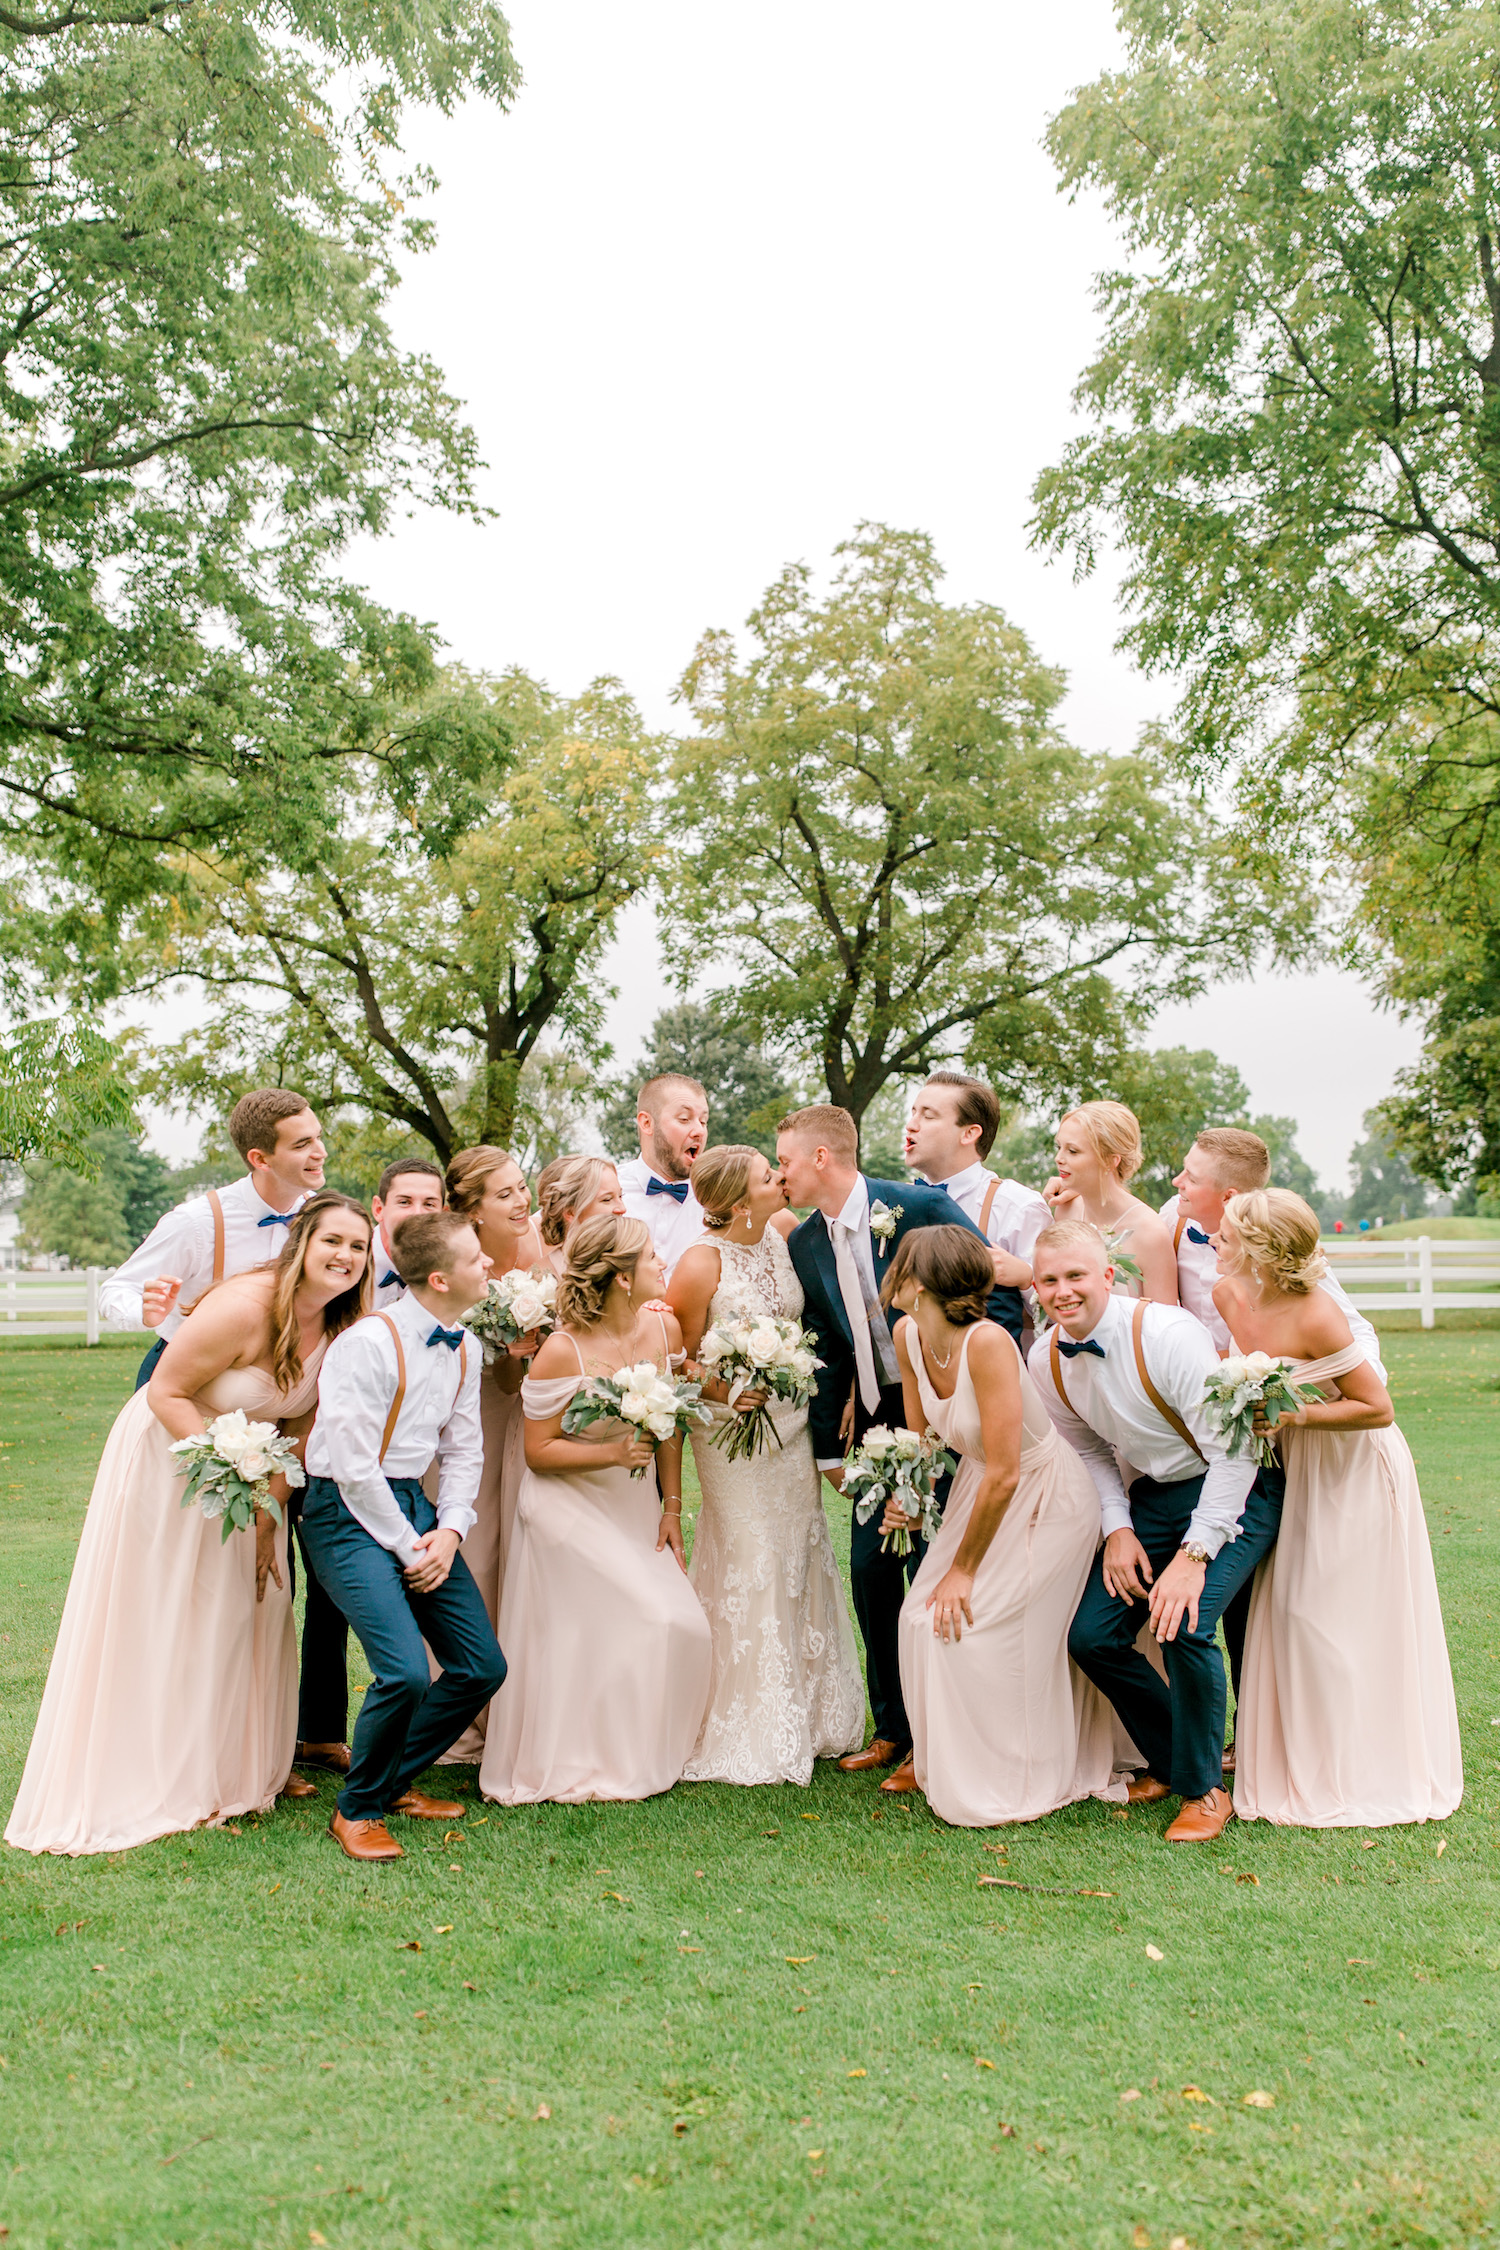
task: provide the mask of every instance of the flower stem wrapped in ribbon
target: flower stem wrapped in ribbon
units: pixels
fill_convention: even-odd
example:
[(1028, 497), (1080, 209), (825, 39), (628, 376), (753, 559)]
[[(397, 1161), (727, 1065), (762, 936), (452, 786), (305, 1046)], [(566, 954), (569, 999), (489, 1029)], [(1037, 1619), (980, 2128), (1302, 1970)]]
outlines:
[(1323, 1395), (1317, 1386), (1299, 1385), (1292, 1380), (1292, 1363), (1261, 1352), (1230, 1356), (1206, 1375), (1204, 1398), (1206, 1419), (1232, 1459), (1253, 1459), (1261, 1466), (1270, 1466), (1277, 1460), (1272, 1433), (1255, 1434), (1254, 1423), (1258, 1408), (1272, 1429), (1283, 1415), (1298, 1413), (1304, 1405), (1318, 1402)]
[(270, 1492), (270, 1479), (279, 1472), (294, 1489), (306, 1482), (294, 1445), (272, 1422), (251, 1421), (238, 1409), (211, 1420), (202, 1433), (174, 1442), (169, 1450), (183, 1462), (186, 1487), (181, 1503), (184, 1508), (198, 1502), (206, 1519), (221, 1519), (221, 1538), (226, 1542), (232, 1530), (251, 1528), (257, 1509), (266, 1509), (279, 1524), (282, 1510)]
[(510, 1345), (534, 1331), (542, 1338), (555, 1325), (557, 1281), (551, 1273), (518, 1268), (488, 1281), (486, 1295), (461, 1318), (479, 1339), (486, 1363), (507, 1355)]
[[(912, 1527), (920, 1527), (924, 1539), (933, 1539), (942, 1516), (934, 1494), (937, 1481), (957, 1464), (930, 1432), (924, 1436), (904, 1428), (894, 1431), (883, 1425), (873, 1425), (845, 1460), (842, 1492), (853, 1500), (855, 1517), (862, 1525), (894, 1499)], [(882, 1550), (904, 1556), (912, 1552), (912, 1529), (900, 1528), (882, 1535)]]
[[(563, 1433), (574, 1436), (601, 1418), (611, 1417), (639, 1428), (658, 1445), (695, 1426), (712, 1422), (712, 1411), (701, 1399), (701, 1385), (664, 1374), (649, 1361), (588, 1379), (573, 1396), (562, 1416)], [(646, 1463), (631, 1470), (632, 1478), (644, 1477)]]
[[(732, 1410), (746, 1391), (767, 1391), (776, 1402), (804, 1407), (816, 1389), (815, 1372), (823, 1363), (815, 1355), (817, 1337), (794, 1320), (761, 1315), (717, 1320), (704, 1334), (697, 1357), (707, 1372), (728, 1385), (728, 1404)], [(732, 1459), (750, 1458), (773, 1442), (782, 1444), (767, 1403), (734, 1414), (715, 1431), (710, 1441)]]

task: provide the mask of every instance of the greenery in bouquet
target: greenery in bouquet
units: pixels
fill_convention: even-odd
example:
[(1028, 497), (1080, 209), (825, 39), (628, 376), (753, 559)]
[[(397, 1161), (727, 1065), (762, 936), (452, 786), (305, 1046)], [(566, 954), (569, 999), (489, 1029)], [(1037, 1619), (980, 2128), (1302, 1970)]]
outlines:
[(762, 1315), (718, 1320), (705, 1332), (697, 1356), (706, 1373), (727, 1383), (729, 1409), (734, 1410), (746, 1392), (767, 1392), (767, 1402), (731, 1414), (713, 1433), (710, 1441), (731, 1459), (747, 1459), (781, 1441), (772, 1417), (770, 1401), (804, 1408), (816, 1390), (816, 1370), (824, 1364), (815, 1356), (817, 1337), (794, 1320)]
[(487, 1363), (506, 1355), (512, 1343), (534, 1332), (541, 1339), (556, 1323), (557, 1280), (551, 1273), (518, 1268), (488, 1281), (486, 1294), (462, 1318), (479, 1340)]
[(1206, 1376), (1204, 1398), (1206, 1418), (1232, 1459), (1254, 1459), (1261, 1467), (1270, 1465), (1277, 1459), (1272, 1431), (1257, 1435), (1253, 1426), (1258, 1408), (1272, 1429), (1283, 1415), (1299, 1413), (1303, 1406), (1318, 1401), (1322, 1395), (1316, 1386), (1298, 1385), (1292, 1379), (1292, 1363), (1259, 1351), (1225, 1358)]
[[(641, 1429), (658, 1445), (712, 1419), (711, 1409), (702, 1402), (700, 1384), (662, 1373), (652, 1361), (618, 1369), (613, 1375), (590, 1377), (577, 1391), (563, 1413), (562, 1428), (566, 1435), (576, 1435), (602, 1418), (613, 1418)], [(635, 1479), (645, 1475), (644, 1463), (630, 1472)]]
[[(925, 1436), (904, 1428), (893, 1431), (884, 1425), (873, 1425), (845, 1459), (843, 1493), (853, 1501), (856, 1520), (865, 1524), (893, 1498), (912, 1527), (919, 1527), (925, 1540), (934, 1537), (942, 1516), (934, 1491), (940, 1478), (957, 1465), (930, 1431)], [(882, 1535), (882, 1550), (905, 1556), (912, 1551), (912, 1528), (901, 1527)]]
[(292, 1440), (283, 1435), (273, 1422), (250, 1421), (240, 1409), (210, 1420), (203, 1432), (174, 1442), (169, 1450), (182, 1461), (186, 1486), (181, 1503), (184, 1508), (197, 1502), (206, 1518), (221, 1520), (221, 1538), (226, 1542), (232, 1530), (251, 1528), (257, 1509), (267, 1509), (279, 1524), (282, 1509), (269, 1491), (272, 1477), (281, 1473), (291, 1487), (300, 1487), (306, 1480)]

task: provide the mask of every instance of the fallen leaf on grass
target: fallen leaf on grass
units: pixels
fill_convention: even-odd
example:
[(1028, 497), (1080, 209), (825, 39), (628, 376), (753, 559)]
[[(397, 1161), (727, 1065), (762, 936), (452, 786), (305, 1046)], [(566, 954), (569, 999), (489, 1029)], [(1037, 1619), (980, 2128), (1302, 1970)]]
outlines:
[(1275, 2106), (1275, 2096), (1268, 2091), (1256, 2089), (1249, 2092), (1242, 2098), (1242, 2105), (1260, 2109), (1269, 2109)]
[(1236, 1874), (1235, 1880), (1237, 1885), (1247, 1883), (1259, 1888), (1260, 1879), (1258, 1875), (1252, 1872), (1241, 1872)]
[(276, 1883), (271, 1886), (268, 1895), (275, 1895), (283, 1887), (282, 1883), (279, 1879)]
[(1147, 1958), (1158, 1962), (1163, 1961), (1165, 1957), (1163, 1952), (1153, 1944), (1148, 1943), (1145, 1948), (1145, 1953)]
[(1441, 1839), (1436, 1846), (1436, 1856), (1440, 1857), (1447, 1847), (1447, 1839)]
[(807, 2157), (809, 2161), (816, 2161), (822, 2158), (824, 2154), (824, 2150), (820, 2148), (816, 2149), (811, 2149), (807, 2151)]
[(539, 2104), (535, 2112), (533, 2121), (550, 2121), (552, 2113), (549, 2105), (544, 2102)]
[(674, 2134), (679, 2137), (685, 2135), (689, 2128), (689, 2121), (682, 2118), (674, 2120), (672, 2129)]
[(455, 1925), (438, 1925), (433, 1927), (433, 1934), (451, 1934)]
[(799, 1816), (802, 1820), (816, 1822), (820, 1820), (821, 1816), (809, 1813), (804, 1813)]
[(701, 1952), (703, 1948), (696, 1946), (685, 1946), (679, 1945), (678, 1949), (680, 1954), (696, 1954)]
[(1190, 2121), (1190, 2130), (1211, 2136), (1215, 2130), (1211, 2127), (1196, 2121)]
[(997, 1887), (1035, 1894), (1062, 1897), (1112, 1898), (1117, 1895), (1110, 1891), (1090, 1888), (1073, 1890), (1029, 1884), (1014, 1879), (981, 1873), (977, 1879), (978, 1887)]
[(1149, 2250), (1150, 2240), (1149, 2234), (1143, 2225), (1138, 2224), (1135, 2228), (1132, 2235), (1132, 2250)]
[(1367, 1850), (1377, 1848), (1378, 1839), (1363, 1840), (1360, 1845), (1360, 1849)]
[(622, 1904), (628, 1903), (624, 1895), (614, 1891), (607, 1891), (601, 1895), (601, 1902), (605, 1899), (611, 1899)]
[(992, 2061), (986, 2058), (975, 2056), (975, 2066), (987, 2069), (992, 2070), (996, 2067)]
[(1212, 2103), (1213, 2098), (1208, 2096), (1202, 2089), (1192, 2083), (1181, 2088), (1181, 2099), (1197, 2103)]
[(1133, 2102), (1141, 2098), (1139, 2089), (1129, 2088), (1120, 2094), (1119, 2099), (1121, 2103), (1128, 2103)]
[(1016, 2129), (1013, 2125), (1001, 2121), (999, 2131), (1002, 2138), (1017, 2138)]
[(233, 1836), (238, 1837), (242, 1835), (242, 1829), (236, 1824), (231, 1823), (227, 1825), (227, 1833)]
[(1037, 2153), (1046, 2154), (1046, 2145), (1038, 2141), (1032, 2144), (1033, 2148)]
[(1172, 2237), (1167, 2250), (1192, 2250), (1186, 2236), (1178, 2235)]
[(470, 1823), (471, 1828), (476, 1828), (479, 1826), (488, 1824), (490, 1816), (486, 1815)]
[(817, 1956), (795, 1957), (784, 1957), (787, 1965), (798, 1966), (809, 1965), (818, 1958)]
[(441, 1840), (443, 1845), (447, 1846), (456, 1840), (461, 1840), (463, 1832), (455, 1828), (445, 1832)]
[(465, 1991), (477, 1992), (479, 1988), (476, 1983), (465, 1981), (462, 1987)]
[(397, 1950), (409, 1950), (420, 1953), (422, 1949), (420, 1941), (412, 1940), (399, 1944)]
[(1363, 1966), (1374, 1965), (1371, 1961), (1361, 1957), (1348, 1957), (1346, 1965), (1353, 1966), (1358, 1965)]
[(308, 2237), (310, 2245), (323, 2246), (323, 2250), (326, 2250), (327, 2239), (321, 2232), (314, 2228), (310, 2228)]
[(850, 2079), (867, 2077), (868, 2073), (865, 2068), (861, 2067), (849, 2070), (847, 2075)]

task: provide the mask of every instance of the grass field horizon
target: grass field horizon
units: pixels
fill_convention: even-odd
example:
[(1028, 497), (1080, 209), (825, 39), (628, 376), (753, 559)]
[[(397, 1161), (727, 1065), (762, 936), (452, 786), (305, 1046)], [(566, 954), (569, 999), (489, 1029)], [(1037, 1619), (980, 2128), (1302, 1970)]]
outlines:
[[(699, 2245), (1077, 2244), (1091, 2250), (1500, 2243), (1500, 2133), (1495, 2125), (1500, 1698), (1494, 1458), (1500, 1343), (1489, 1327), (1387, 1338), (1397, 1410), (1418, 1459), (1453, 1657), (1467, 1757), (1465, 1805), (1441, 1827), (1316, 1833), (1234, 1824), (1214, 1847), (1172, 1851), (1160, 1839), (1171, 1810), (1079, 1806), (1023, 1829), (948, 1831), (924, 1807), (822, 1766), (808, 1791), (686, 1787), (644, 1805), (498, 1809), (459, 1776), (468, 1817), (440, 1838), (406, 1825), (407, 1860), (380, 1871), (351, 1868), (324, 1833), (331, 1798), (88, 1862), (0, 1854), (0, 2225), (19, 2250), (242, 2246)], [(10, 1562), (0, 1593), (0, 1795), (8, 1808), (24, 1760), (98, 1449), (135, 1373), (126, 1351), (17, 1339), (0, 1356), (0, 1446)]]

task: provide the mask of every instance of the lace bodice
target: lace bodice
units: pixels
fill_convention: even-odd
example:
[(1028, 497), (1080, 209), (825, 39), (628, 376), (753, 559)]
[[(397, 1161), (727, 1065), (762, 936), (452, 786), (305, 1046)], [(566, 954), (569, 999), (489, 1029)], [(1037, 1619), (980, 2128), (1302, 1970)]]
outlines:
[(777, 1318), (800, 1319), (804, 1308), (804, 1292), (791, 1261), (785, 1238), (778, 1229), (768, 1225), (759, 1243), (749, 1246), (737, 1244), (721, 1236), (709, 1236), (720, 1255), (720, 1277), (709, 1307), (709, 1323), (721, 1317), (767, 1314)]

